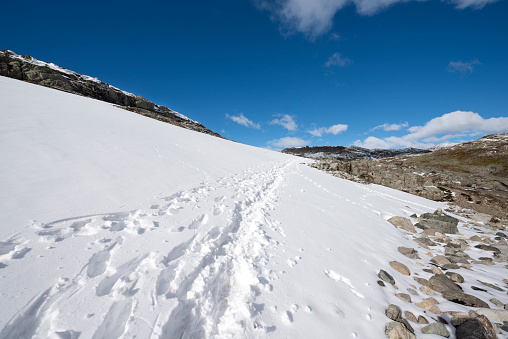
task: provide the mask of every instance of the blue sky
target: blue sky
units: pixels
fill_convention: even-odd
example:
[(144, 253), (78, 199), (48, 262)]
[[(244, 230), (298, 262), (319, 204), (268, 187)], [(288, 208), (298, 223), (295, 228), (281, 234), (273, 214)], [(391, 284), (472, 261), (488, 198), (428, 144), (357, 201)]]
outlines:
[(319, 145), (358, 145), (372, 148), (427, 147), (438, 143), (471, 140), (490, 133), (508, 132), (508, 1), (472, 0), (440, 1), (358, 0), (304, 0), (128, 1), (45, 1), (8, 1), (3, 6), (3, 25), (6, 29), (0, 40), (0, 48), (31, 56), (94, 77), (182, 113), (231, 139), (256, 146), (278, 149), (290, 146)]

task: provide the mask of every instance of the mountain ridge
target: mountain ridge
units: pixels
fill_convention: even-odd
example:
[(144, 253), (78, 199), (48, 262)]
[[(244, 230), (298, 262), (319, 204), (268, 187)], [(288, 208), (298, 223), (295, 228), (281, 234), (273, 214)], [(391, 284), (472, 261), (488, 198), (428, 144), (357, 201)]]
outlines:
[(344, 161), (351, 161), (364, 159), (368, 160), (372, 160), (392, 157), (397, 156), (401, 156), (417, 154), (429, 153), (432, 151), (414, 148), (394, 149), (369, 149), (356, 146), (306, 146), (304, 147), (298, 147), (286, 148), (281, 151), (283, 153), (315, 159), (323, 158)]
[(44, 62), (27, 55), (20, 55), (10, 50), (0, 50), (0, 75), (75, 94), (92, 98), (114, 104), (121, 108), (184, 128), (219, 137), (224, 138), (219, 134), (210, 130), (200, 123), (191, 119), (186, 116), (161, 105), (158, 105), (142, 97), (122, 90), (106, 83), (97, 78), (75, 72), (64, 68), (49, 62)]

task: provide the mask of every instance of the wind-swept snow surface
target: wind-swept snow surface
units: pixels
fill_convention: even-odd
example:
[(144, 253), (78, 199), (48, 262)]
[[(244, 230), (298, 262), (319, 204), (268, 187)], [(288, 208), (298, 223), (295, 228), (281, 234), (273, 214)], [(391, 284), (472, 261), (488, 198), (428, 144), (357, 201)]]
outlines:
[(410, 240), (385, 220), (392, 216), (430, 212), (443, 205), (379, 186), (366, 186), (336, 178), (302, 164), (303, 159), (243, 145), (172, 126), (125, 111), (106, 103), (0, 77), (0, 202), (2, 217), (0, 227), (0, 338), (237, 338), (278, 337), (297, 338), (377, 338), (384, 337), (385, 307), (396, 300), (392, 288), (378, 286), (376, 275), (380, 268), (390, 271), (389, 261), (398, 260), (412, 267), (408, 259), (396, 251), (398, 246), (410, 246)]

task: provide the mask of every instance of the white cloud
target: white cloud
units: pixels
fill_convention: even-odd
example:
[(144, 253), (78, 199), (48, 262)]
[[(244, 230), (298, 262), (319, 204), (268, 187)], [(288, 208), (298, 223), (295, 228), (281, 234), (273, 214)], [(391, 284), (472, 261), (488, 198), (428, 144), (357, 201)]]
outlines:
[(351, 63), (352, 62), (351, 59), (344, 57), (342, 57), (341, 53), (336, 52), (326, 61), (325, 66), (325, 67), (329, 67), (336, 66), (343, 67)]
[(275, 116), (280, 117), (269, 122), (269, 124), (275, 125), (279, 125), (283, 127), (289, 131), (295, 131), (298, 127), (295, 121), (293, 116), (286, 114), (276, 114)]
[(446, 142), (457, 138), (472, 137), (478, 136), (483, 134), (500, 133), (508, 132), (508, 117), (490, 118), (486, 119), (482, 117), (477, 113), (466, 111), (455, 111), (432, 119), (422, 126), (414, 126), (407, 129), (410, 133), (400, 137), (393, 136), (382, 139), (370, 136), (363, 141), (359, 140), (355, 141), (355, 145), (368, 148), (390, 148), (409, 147), (426, 148), (434, 146), (434, 143)]
[(422, 148), (426, 149), (435, 145), (431, 143), (425, 143), (417, 141), (407, 140), (403, 137), (397, 137), (393, 136), (386, 138), (381, 139), (373, 136), (368, 136), (364, 141), (358, 140), (354, 142), (354, 145), (366, 148), (373, 149), (378, 148), (382, 149), (405, 148), (411, 147), (416, 148)]
[(508, 131), (508, 117), (493, 118), (485, 119), (477, 113), (466, 111), (455, 111), (430, 120), (423, 126), (416, 126), (409, 128), (410, 134), (406, 136), (407, 139), (412, 140), (422, 139), (432, 137), (443, 134), (451, 134), (481, 131), (487, 133), (499, 133)]
[(310, 141), (295, 137), (283, 137), (285, 138), (276, 139), (268, 142), (268, 145), (276, 149), (281, 149), (291, 147), (298, 147), (305, 146), (309, 144), (309, 142)]
[(457, 9), (464, 9), (470, 7), (474, 9), (479, 9), (483, 8), (486, 4), (497, 2), (497, 0), (451, 0), (450, 2), (454, 4), (455, 4)]
[(243, 115), (243, 113), (239, 113), (241, 114), (236, 116), (234, 115), (232, 115), (226, 114), (226, 118), (230, 119), (235, 122), (243, 126), (258, 129), (262, 128), (261, 127), (261, 125), (257, 123), (255, 123)]
[(342, 124), (338, 124), (328, 127), (321, 127), (317, 128), (317, 127), (312, 130), (310, 130), (307, 132), (314, 136), (320, 137), (324, 134), (331, 134), (336, 135), (345, 131), (348, 129), (348, 125)]
[[(283, 30), (290, 33), (295, 32), (299, 32), (304, 34), (313, 39), (329, 31), (333, 25), (333, 19), (336, 13), (345, 7), (351, 4), (355, 5), (358, 13), (362, 15), (373, 15), (389, 7), (394, 4), (407, 2), (412, 0), (255, 0), (257, 7), (263, 10), (269, 10), (272, 14), (272, 19), (280, 21)], [(448, 0), (455, 5), (457, 9), (463, 9), (469, 7), (476, 9), (480, 9), (489, 3), (495, 2), (498, 0)]]
[(371, 131), (378, 130), (376, 129), (381, 129), (385, 131), (396, 131), (409, 126), (409, 125), (406, 121), (405, 123), (399, 124), (390, 124), (386, 123), (382, 125), (377, 126), (371, 129)]
[(456, 72), (462, 74), (460, 75), (464, 75), (468, 73), (472, 75), (474, 68), (475, 65), (479, 65), (481, 64), (478, 59), (476, 59), (469, 62), (455, 61), (450, 62), (447, 67), (446, 70), (449, 72)]

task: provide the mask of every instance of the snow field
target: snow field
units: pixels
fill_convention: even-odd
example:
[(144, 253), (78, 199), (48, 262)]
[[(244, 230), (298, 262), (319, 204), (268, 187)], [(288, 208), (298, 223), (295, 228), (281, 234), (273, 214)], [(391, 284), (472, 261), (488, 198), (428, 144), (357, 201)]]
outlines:
[(407, 216), (432, 211), (445, 205), (379, 186), (366, 186), (336, 178), (302, 164), (303, 159), (247, 146), (182, 129), (124, 111), (108, 104), (0, 77), (0, 165), (2, 224), (0, 228), (0, 338), (7, 338), (181, 338), (280, 338), (341, 337), (375, 338), (383, 336), (386, 305), (399, 302), (392, 289), (378, 286), (376, 273), (383, 268), (394, 276), (402, 293), (409, 287), (387, 264), (396, 259), (415, 270), (419, 267), (396, 251), (398, 246), (412, 247), (415, 243), (385, 220), (395, 215)]

